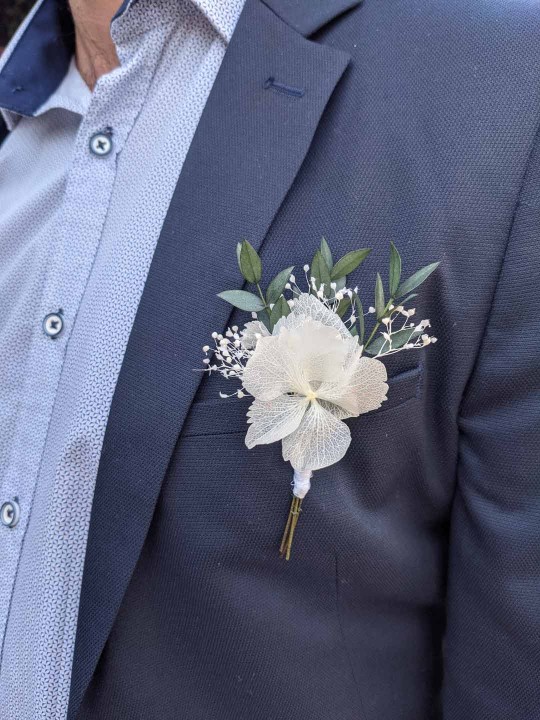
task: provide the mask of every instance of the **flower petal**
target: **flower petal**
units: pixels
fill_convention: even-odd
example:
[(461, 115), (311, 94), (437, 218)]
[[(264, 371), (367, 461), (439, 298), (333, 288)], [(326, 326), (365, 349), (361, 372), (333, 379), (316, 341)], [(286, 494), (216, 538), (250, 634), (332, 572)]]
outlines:
[(252, 356), (246, 364), (243, 374), (243, 386), (249, 393), (259, 400), (268, 401), (290, 392), (295, 392), (296, 388), (290, 373), (294, 368), (289, 357), (285, 354), (278, 337), (260, 337)]
[(293, 310), (286, 318), (282, 318), (276, 325), (273, 331), (274, 336), (279, 334), (283, 328), (293, 329), (300, 325), (308, 319), (318, 322), (326, 326), (335, 328), (342, 337), (349, 339), (351, 338), (350, 332), (337, 314), (333, 312), (320, 300), (313, 295), (308, 293), (301, 293), (295, 300)]
[(305, 397), (288, 395), (283, 395), (278, 398), (268, 401), (255, 400), (250, 407), (247, 414), (250, 425), (245, 440), (246, 446), (250, 449), (259, 444), (269, 444), (282, 439), (297, 429), (307, 409), (309, 402)]
[(291, 330), (284, 328), (278, 337), (282, 348), (282, 355), (289, 358), (289, 370), (294, 365), (296, 369), (294, 375), (297, 392), (309, 393), (311, 387), (309, 383), (315, 382), (332, 381), (336, 382), (343, 374), (343, 369), (346, 365), (350, 349), (350, 343), (357, 345), (356, 341), (350, 336), (346, 340), (333, 328), (311, 319), (304, 319), (301, 325)]
[(339, 406), (325, 400), (318, 398), (317, 401), (324, 409), (331, 413), (336, 417), (341, 420), (347, 419), (353, 417), (350, 412), (343, 408)]
[(317, 390), (317, 396), (346, 410), (352, 416), (357, 416), (375, 409), (379, 408), (386, 397), (388, 390), (386, 368), (380, 360), (361, 356), (356, 358), (352, 371), (346, 378), (337, 384), (323, 383)]
[(345, 423), (315, 401), (311, 402), (297, 430), (283, 439), (283, 458), (290, 461), (294, 469), (299, 471), (320, 469), (336, 463), (343, 458), (351, 442), (350, 430)]
[(271, 334), (262, 321), (255, 320), (257, 321), (251, 321), (245, 324), (244, 328), (241, 333), (241, 341), (244, 348), (248, 350), (254, 349), (260, 337), (265, 337)]

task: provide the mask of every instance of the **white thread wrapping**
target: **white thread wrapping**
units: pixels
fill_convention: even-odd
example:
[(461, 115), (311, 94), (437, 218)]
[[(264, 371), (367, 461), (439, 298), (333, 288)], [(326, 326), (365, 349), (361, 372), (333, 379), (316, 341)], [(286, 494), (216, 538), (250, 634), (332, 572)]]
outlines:
[(294, 470), (293, 483), (293, 493), (297, 498), (303, 499), (307, 494), (310, 489), (311, 485), (310, 480), (313, 474), (311, 470), (306, 470), (302, 471)]

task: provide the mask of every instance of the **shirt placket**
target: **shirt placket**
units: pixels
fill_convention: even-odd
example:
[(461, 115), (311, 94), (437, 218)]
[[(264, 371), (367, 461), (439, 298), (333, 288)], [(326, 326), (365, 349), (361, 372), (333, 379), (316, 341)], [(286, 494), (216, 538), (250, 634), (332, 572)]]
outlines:
[(2, 483), (2, 496), (0, 500), (0, 563), (3, 581), (0, 585), (0, 638), (5, 638), (11, 600), (26, 529), (31, 518), (33, 499), (65, 355), (103, 231), (114, 187), (120, 153), (144, 101), (161, 49), (158, 44), (139, 43), (135, 14), (117, 19), (116, 38), (121, 66), (97, 83), (86, 115), (82, 120), (76, 140), (62, 205), (47, 242), (51, 249), (41, 299), (34, 318), (34, 331), (29, 354), (28, 369), (21, 395), (17, 426), (13, 439), (13, 452)]

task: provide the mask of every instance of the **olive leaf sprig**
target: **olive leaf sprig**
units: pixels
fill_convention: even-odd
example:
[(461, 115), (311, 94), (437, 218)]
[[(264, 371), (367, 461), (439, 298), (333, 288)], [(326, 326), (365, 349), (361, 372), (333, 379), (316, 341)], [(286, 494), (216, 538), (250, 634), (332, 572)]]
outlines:
[[(357, 288), (347, 288), (347, 277), (358, 268), (372, 250), (367, 248), (350, 251), (335, 263), (327, 240), (323, 237), (310, 265), (304, 265), (304, 270), (309, 290), (325, 302), (331, 304), (340, 318), (350, 313), (347, 325), (352, 335), (357, 337), (367, 355), (380, 356), (419, 345), (413, 342), (423, 335), (425, 325), (404, 324), (398, 331), (392, 331), (392, 323), (399, 314), (407, 319), (414, 314), (414, 309), (404, 310), (406, 304), (418, 295), (413, 292), (438, 268), (439, 262), (435, 262), (423, 267), (402, 282), (402, 258), (394, 243), (390, 241), (390, 253), (387, 290), (385, 290), (381, 274), (377, 272), (375, 285), (374, 304), (365, 313)], [(240, 271), (245, 281), (254, 287), (254, 292), (242, 289), (224, 291), (217, 296), (239, 309), (252, 313), (271, 332), (280, 319), (289, 315), (294, 304), (294, 297), (301, 292), (296, 283), (293, 266), (284, 269), (272, 279), (265, 291), (261, 288), (262, 262), (258, 253), (246, 239), (237, 244), (237, 258)], [(375, 315), (374, 323), (369, 334), (366, 333), (365, 318), (369, 315)], [(284, 295), (287, 291), (292, 295), (288, 298)]]

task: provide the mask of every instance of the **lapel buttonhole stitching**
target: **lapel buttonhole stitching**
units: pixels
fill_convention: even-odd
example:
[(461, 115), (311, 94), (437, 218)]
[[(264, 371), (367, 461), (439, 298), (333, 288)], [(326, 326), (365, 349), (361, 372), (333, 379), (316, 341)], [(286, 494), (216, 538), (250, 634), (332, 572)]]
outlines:
[(276, 81), (274, 77), (270, 76), (264, 83), (264, 89), (266, 90), (271, 89), (284, 94), (299, 98), (303, 97), (305, 92), (304, 88), (300, 88), (287, 85)]

